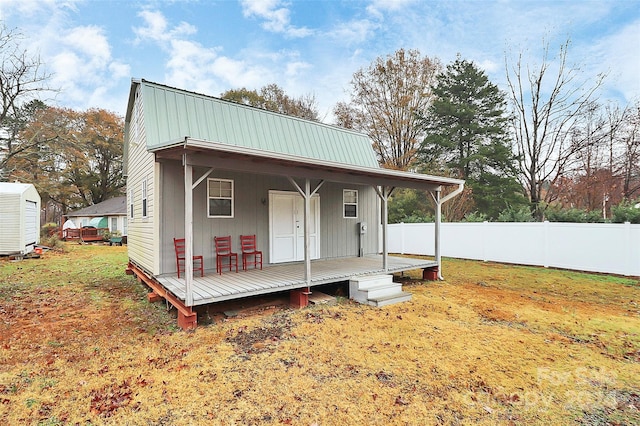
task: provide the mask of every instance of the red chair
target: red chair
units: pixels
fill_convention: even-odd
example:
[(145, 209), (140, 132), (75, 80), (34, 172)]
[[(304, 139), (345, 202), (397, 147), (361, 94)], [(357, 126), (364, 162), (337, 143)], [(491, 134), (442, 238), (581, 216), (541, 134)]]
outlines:
[[(176, 255), (176, 259), (178, 274), (179, 279), (181, 270), (185, 271), (186, 266), (185, 259), (185, 239), (178, 239), (174, 238), (174, 246)], [(194, 271), (200, 271), (202, 277), (204, 275), (204, 267), (203, 256), (193, 256), (193, 263)], [(195, 266), (199, 264), (199, 267)]]
[(228, 265), (230, 272), (235, 264), (236, 274), (238, 271), (238, 257), (237, 253), (232, 252), (231, 236), (227, 236), (225, 237), (214, 237), (215, 248), (216, 254), (216, 271), (220, 274), (222, 274), (223, 263), (223, 259), (228, 258), (229, 260)]
[[(256, 249), (256, 235), (241, 235), (240, 237), (242, 256), (243, 270), (247, 270), (247, 265), (253, 265), (256, 269), (259, 263), (261, 269), (262, 271), (262, 252)], [(253, 261), (249, 260), (253, 255)]]

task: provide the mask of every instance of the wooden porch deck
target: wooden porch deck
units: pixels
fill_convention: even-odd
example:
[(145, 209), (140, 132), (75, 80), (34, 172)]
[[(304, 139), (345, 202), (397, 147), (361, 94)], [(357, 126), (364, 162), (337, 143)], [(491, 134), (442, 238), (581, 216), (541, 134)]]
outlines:
[[(305, 266), (303, 262), (286, 264), (272, 265), (265, 265), (263, 270), (257, 269), (242, 270), (240, 265), (239, 273), (226, 271), (220, 276), (214, 270), (205, 270), (205, 277), (194, 276), (192, 283), (194, 306), (257, 295), (306, 287), (304, 276)], [(311, 286), (350, 280), (349, 277), (384, 273), (382, 266), (382, 256), (378, 255), (371, 256), (315, 260), (311, 262)], [(388, 273), (391, 273), (432, 267), (437, 265), (436, 261), (404, 257), (388, 256)], [(160, 284), (183, 302), (186, 298), (186, 287), (184, 278), (177, 279), (177, 274), (167, 274), (154, 277)]]

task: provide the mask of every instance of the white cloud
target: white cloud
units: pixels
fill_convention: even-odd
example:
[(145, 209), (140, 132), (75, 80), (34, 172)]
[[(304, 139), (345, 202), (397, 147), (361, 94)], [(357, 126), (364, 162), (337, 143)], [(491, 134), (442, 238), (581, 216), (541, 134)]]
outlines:
[(640, 57), (635, 49), (630, 46), (640, 46), (640, 20), (636, 20), (596, 43), (589, 52), (590, 60), (589, 73), (595, 75), (604, 72), (609, 73), (603, 85), (605, 90), (609, 91), (608, 96), (616, 93), (623, 96), (627, 103), (640, 98), (640, 77), (638, 73), (640, 66)]
[(351, 21), (338, 23), (335, 27), (330, 30), (327, 35), (333, 39), (347, 45), (363, 43), (373, 35), (373, 33), (378, 26), (378, 24), (366, 19), (360, 19)]
[(245, 53), (243, 58), (231, 58), (220, 54), (223, 48), (206, 46), (194, 39), (197, 32), (195, 27), (187, 23), (183, 22), (173, 27), (161, 12), (148, 10), (138, 15), (143, 19), (144, 25), (134, 29), (138, 42), (149, 41), (159, 46), (167, 54), (165, 78), (166, 84), (215, 96), (231, 87), (247, 87), (251, 88), (266, 84), (273, 75), (269, 69), (261, 64), (264, 62), (273, 63), (280, 55), (261, 52), (254, 54)]
[(241, 0), (241, 4), (243, 11), (243, 16), (247, 18), (257, 17), (264, 20), (262, 26), (265, 30), (276, 33), (281, 33), (293, 38), (303, 38), (312, 35), (313, 31), (305, 27), (296, 27), (290, 24), (290, 10), (285, 7), (279, 7), (284, 4), (279, 0)]
[(306, 62), (302, 61), (293, 61), (295, 62), (291, 62), (286, 65), (286, 73), (287, 77), (295, 77), (299, 75), (301, 71), (312, 68), (312, 65)]
[(416, 0), (372, 0), (370, 4), (366, 7), (367, 12), (375, 17), (382, 18), (384, 12), (395, 11), (407, 10)]
[(136, 43), (143, 40), (164, 41), (169, 41), (175, 38), (185, 36), (197, 34), (197, 29), (188, 23), (182, 22), (169, 30), (169, 25), (164, 15), (160, 11), (143, 10), (137, 15), (143, 19), (145, 25), (138, 27), (132, 29), (137, 36)]
[[(30, 53), (38, 55), (45, 69), (51, 76), (47, 83), (50, 88), (58, 90), (54, 101), (69, 108), (84, 109), (95, 107), (104, 108), (116, 111), (120, 110), (123, 103), (115, 89), (122, 80), (130, 75), (129, 65), (113, 57), (111, 45), (105, 31), (104, 27), (92, 25), (79, 26), (73, 25), (71, 16), (78, 12), (78, 7), (83, 1), (68, 0), (64, 1), (52, 0), (0, 0), (0, 15), (3, 20), (12, 17), (16, 20), (19, 15), (21, 25), (18, 30), (24, 37), (24, 47)], [(54, 100), (44, 99), (48, 103)]]

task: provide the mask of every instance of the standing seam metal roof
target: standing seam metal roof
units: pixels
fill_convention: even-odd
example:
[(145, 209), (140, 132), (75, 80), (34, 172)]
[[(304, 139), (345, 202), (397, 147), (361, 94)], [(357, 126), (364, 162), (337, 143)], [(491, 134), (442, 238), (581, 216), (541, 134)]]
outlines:
[(189, 137), (202, 140), (294, 156), (366, 167), (379, 168), (378, 162), (370, 140), (367, 136), (350, 130), (285, 115), (216, 98), (141, 80), (145, 123), (148, 149), (153, 150), (174, 144), (178, 141)]

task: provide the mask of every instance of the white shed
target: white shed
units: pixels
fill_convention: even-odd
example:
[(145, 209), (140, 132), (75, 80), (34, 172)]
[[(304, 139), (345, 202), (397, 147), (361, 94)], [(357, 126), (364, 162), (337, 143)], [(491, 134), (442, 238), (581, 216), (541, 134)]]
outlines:
[(0, 182), (0, 255), (26, 254), (34, 250), (35, 245), (39, 243), (40, 233), (40, 211), (41, 199), (35, 187), (31, 184)]

